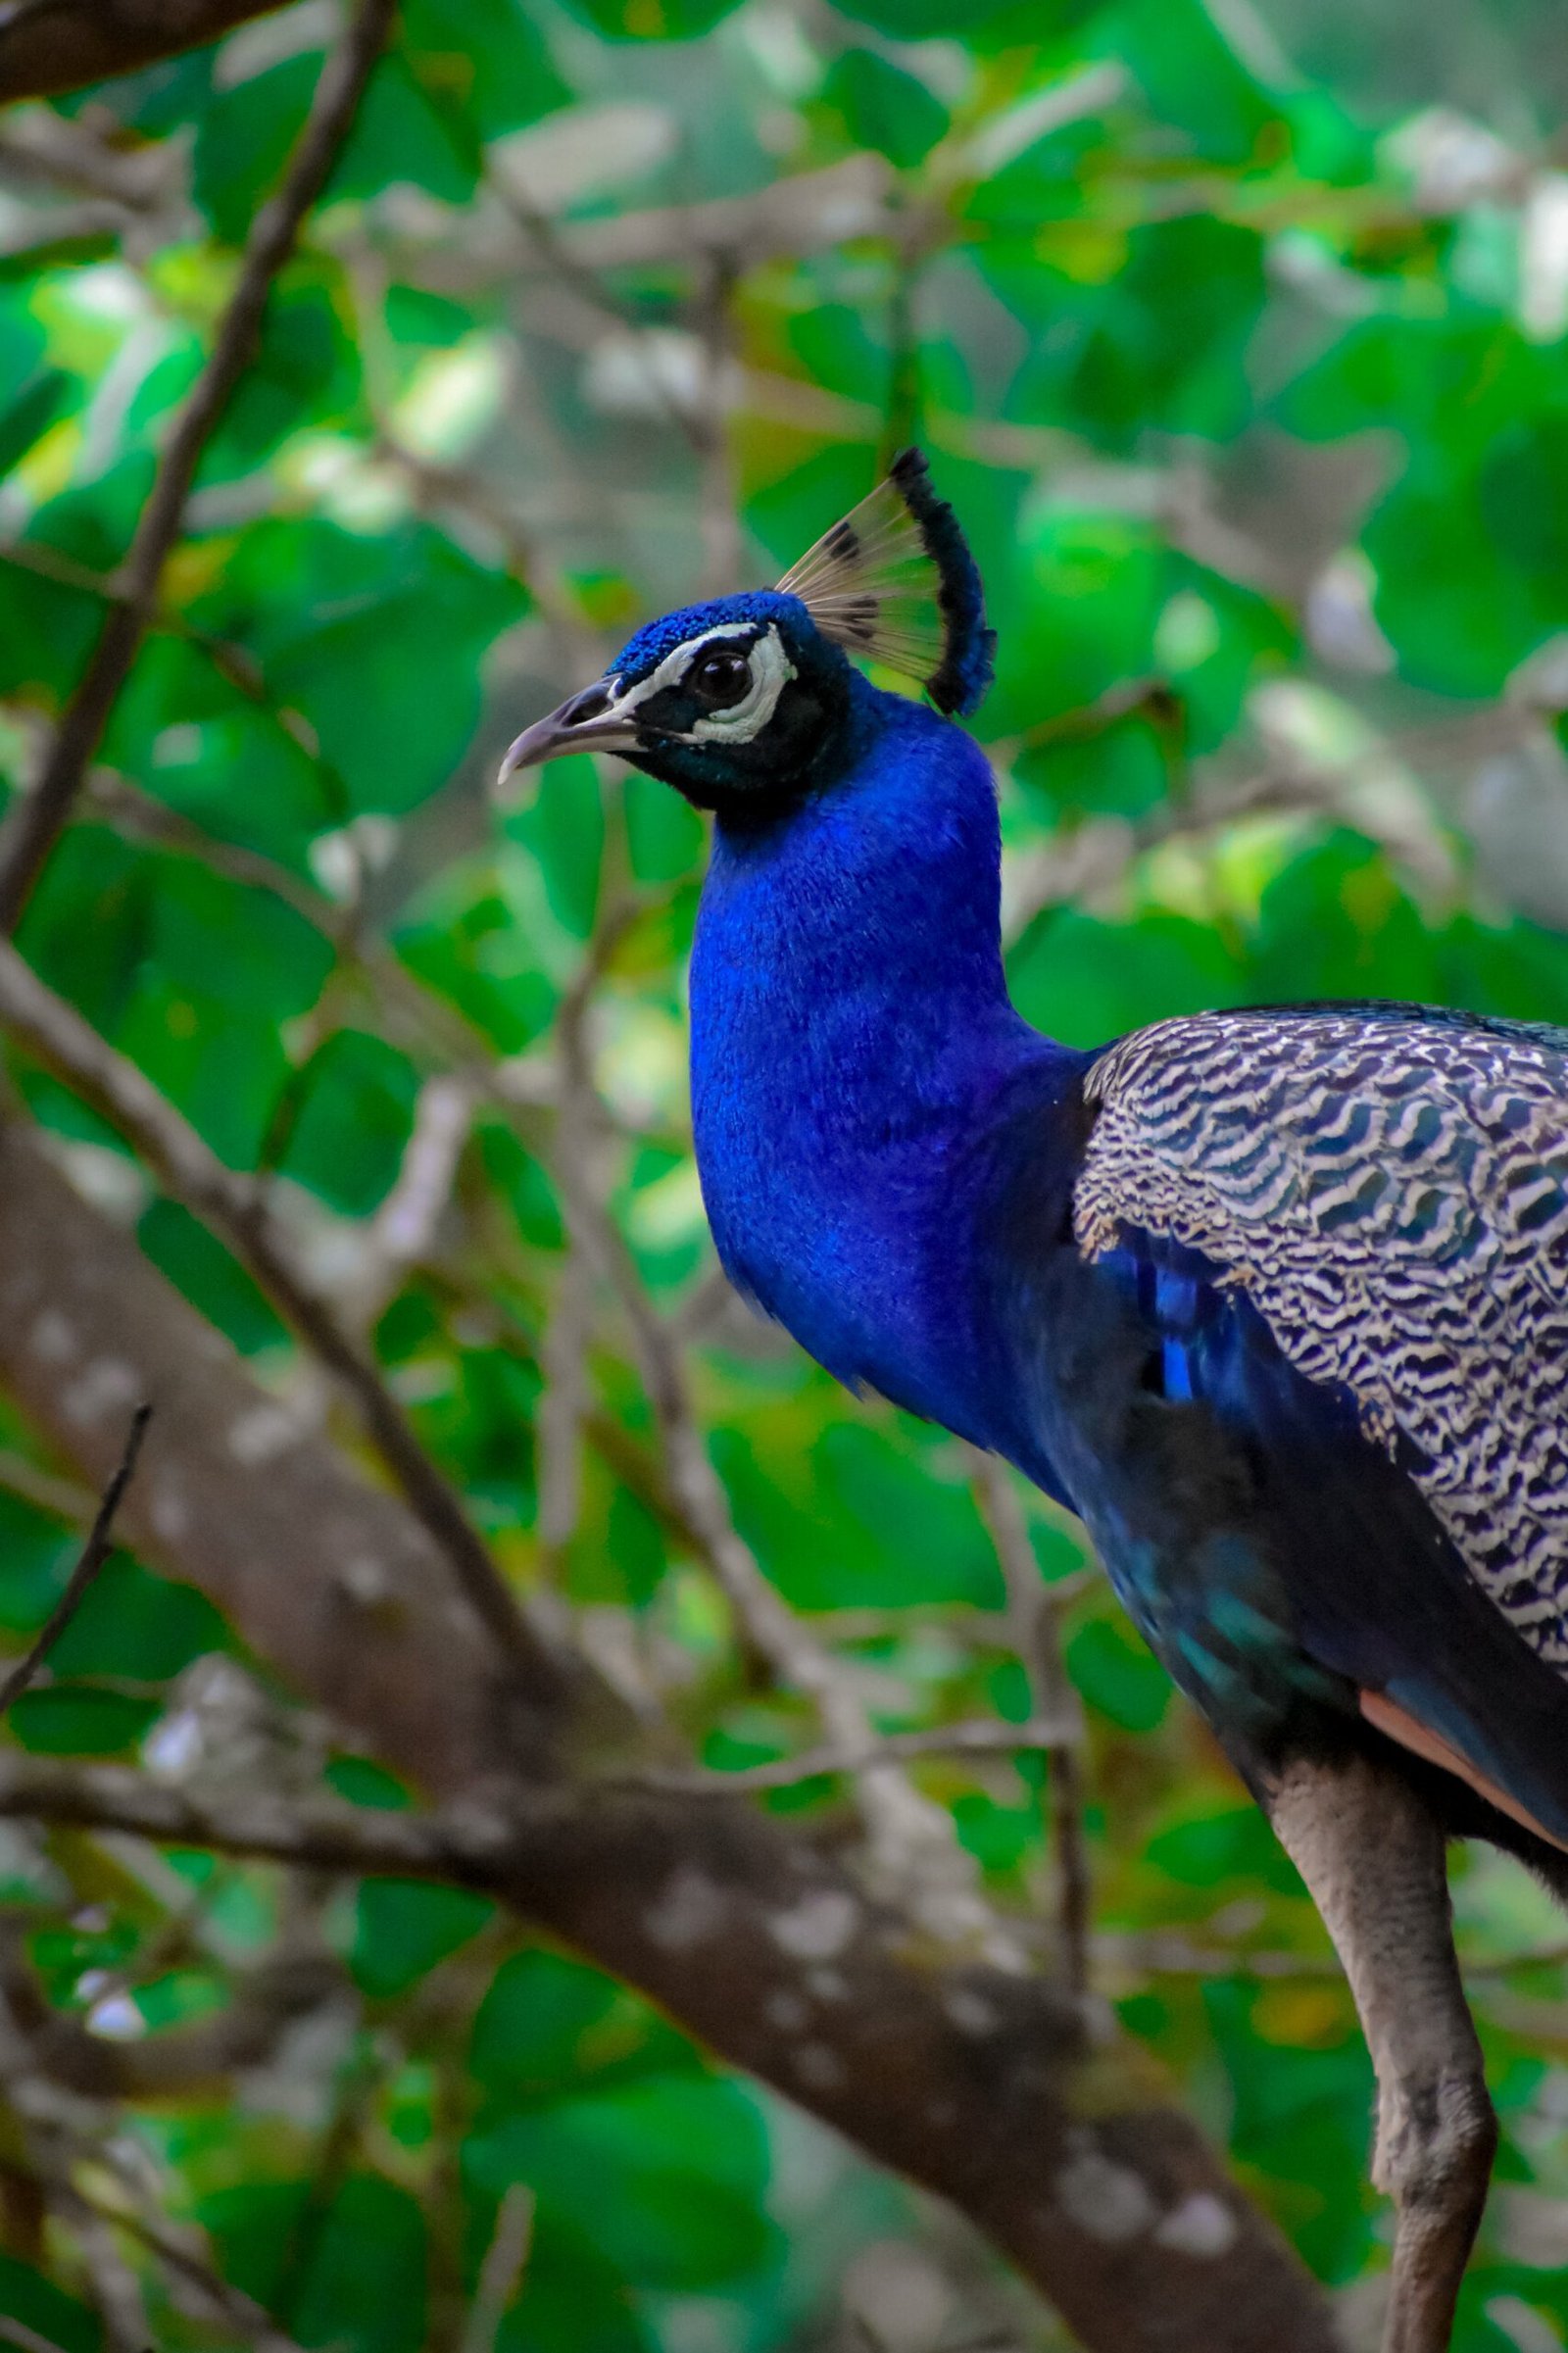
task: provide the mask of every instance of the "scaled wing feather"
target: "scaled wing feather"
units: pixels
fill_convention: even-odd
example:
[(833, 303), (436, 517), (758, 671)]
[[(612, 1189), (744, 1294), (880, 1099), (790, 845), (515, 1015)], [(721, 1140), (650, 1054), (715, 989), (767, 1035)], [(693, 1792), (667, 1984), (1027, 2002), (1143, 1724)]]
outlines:
[(1403, 1461), (1476, 1581), (1541, 1654), (1568, 1673), (1568, 1033), (1393, 1006), (1326, 1007), (1189, 1016), (1160, 1023), (1113, 1046), (1095, 1066), (1088, 1088), (1099, 1108), (1074, 1201), (1079, 1247), (1098, 1256), (1129, 1230), (1169, 1237), (1209, 1259), (1224, 1284), (1243, 1287), (1286, 1356), (1307, 1377), (1350, 1395), (1366, 1434)]

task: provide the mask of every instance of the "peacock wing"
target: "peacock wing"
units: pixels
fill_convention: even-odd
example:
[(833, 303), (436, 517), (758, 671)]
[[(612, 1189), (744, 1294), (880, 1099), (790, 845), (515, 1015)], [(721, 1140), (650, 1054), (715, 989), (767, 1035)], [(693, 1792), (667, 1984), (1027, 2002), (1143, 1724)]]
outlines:
[(1096, 1114), (1074, 1194), (1074, 1235), (1086, 1256), (1107, 1258), (1137, 1235), (1196, 1255), (1221, 1292), (1244, 1294), (1286, 1360), (1311, 1382), (1351, 1400), (1363, 1433), (1406, 1470), (1474, 1581), (1542, 1657), (1568, 1674), (1568, 1031), (1395, 1005), (1264, 1008), (1180, 1017), (1133, 1034), (1097, 1058), (1086, 1084)]

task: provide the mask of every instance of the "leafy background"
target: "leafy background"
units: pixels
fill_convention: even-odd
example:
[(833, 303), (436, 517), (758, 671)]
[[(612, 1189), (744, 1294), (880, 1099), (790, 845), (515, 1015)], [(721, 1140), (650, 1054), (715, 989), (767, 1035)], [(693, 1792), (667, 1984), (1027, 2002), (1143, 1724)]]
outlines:
[[(1031, 1712), (1017, 1623), (965, 1455), (944, 1437), (843, 1395), (715, 1287), (689, 1146), (681, 989), (705, 845), (697, 819), (644, 778), (564, 760), (515, 804), (489, 796), (499, 751), (654, 609), (779, 568), (917, 436), (974, 538), (1002, 637), (998, 686), (977, 723), (1001, 777), (1012, 980), (1029, 1016), (1075, 1042), (1205, 1004), (1373, 993), (1568, 1019), (1568, 176), (1559, 166), (1568, 71), (1554, 1), (1381, 0), (412, 0), (202, 472), (154, 632), (19, 936), (27, 958), (239, 1168), (266, 1173), (318, 1282), (362, 1331), (520, 1591), (542, 1593), (635, 1703), (669, 1715), (715, 1771), (795, 1755), (815, 1738), (811, 1700), (760, 1661), (660, 1489), (624, 1311), (571, 1252), (551, 1118), (560, 1010), (579, 1027), (596, 1093), (590, 1159), (651, 1302), (673, 1319), (736, 1525), (859, 1707), (885, 1732)], [(531, 2228), (496, 2345), (523, 2353), (751, 2353), (809, 2347), (937, 2353), (1063, 2341), (955, 2225), (772, 2097), (725, 2075), (631, 1993), (458, 1892), (390, 1881), (306, 1886), (267, 1867), (6, 1825), (0, 1854), (16, 1968), (54, 2013), (143, 2063), (112, 2121), (117, 2161), (210, 2234), (216, 2265), (302, 2344), (386, 2353), (454, 2346), (504, 2199)], [(85, 658), (174, 413), (308, 103), (335, 11), (308, 0), (204, 50), (0, 123), (0, 776), (21, 787)], [(1084, 1711), (1082, 1824), (1094, 1890), (1090, 1974), (1361, 2328), (1386, 2260), (1386, 2216), (1363, 2181), (1370, 2076), (1348, 1999), (1294, 1873), (1055, 1516), (1026, 1505)], [(365, 1804), (400, 1795), (269, 1685), (204, 1599), (121, 1552), (5, 1731), (24, 1750), (333, 1785)], [(1542, 2353), (1568, 2326), (1568, 1987), (1554, 1916), (1514, 1868), (1475, 1852), (1455, 1862), (1458, 1922), (1505, 2132), (1498, 2189), (1465, 2297), (1462, 2353)], [(81, 1182), (302, 1417), (328, 1408), (251, 1276), (62, 1084), (14, 1053), (10, 1081)], [(956, 1887), (1012, 1933), (1050, 1936), (1063, 1790), (1035, 1751), (910, 1764)], [(56, 1597), (91, 1504), (14, 1415), (0, 1450), (0, 1627), (20, 1650)], [(80, 2246), (34, 2212), (0, 2124), (0, 2307), (72, 2353), (106, 2342)], [(209, 2080), (157, 2059), (263, 1986), (282, 1954), (296, 1973), (267, 2051)], [(159, 2346), (228, 2344), (131, 2248)], [(818, 1775), (765, 1800), (791, 1812), (844, 1808), (844, 1781)], [(720, 245), (662, 207), (739, 203)]]

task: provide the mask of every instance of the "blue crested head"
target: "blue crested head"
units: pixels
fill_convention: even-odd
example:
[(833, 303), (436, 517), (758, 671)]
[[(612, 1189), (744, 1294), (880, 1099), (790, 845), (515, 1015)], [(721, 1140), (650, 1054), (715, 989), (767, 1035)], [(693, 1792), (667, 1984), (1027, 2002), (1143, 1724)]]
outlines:
[(799, 597), (774, 590), (742, 593), (682, 609), (645, 625), (620, 652), (612, 666), (609, 711), (631, 724), (635, 738), (622, 755), (704, 809), (762, 813), (811, 789), (841, 764), (856, 680), (845, 652), (819, 629)]
[(829, 786), (849, 769), (877, 700), (847, 657), (876, 661), (919, 683), (942, 714), (972, 712), (990, 683), (994, 638), (986, 626), (980, 577), (952, 509), (934, 494), (921, 454), (908, 450), (896, 461), (887, 479), (809, 550), (772, 590), (747, 592), (681, 609), (640, 628), (603, 677), (516, 739), (503, 766), (506, 775), (569, 750), (612, 750), (704, 808), (739, 822), (767, 818)]

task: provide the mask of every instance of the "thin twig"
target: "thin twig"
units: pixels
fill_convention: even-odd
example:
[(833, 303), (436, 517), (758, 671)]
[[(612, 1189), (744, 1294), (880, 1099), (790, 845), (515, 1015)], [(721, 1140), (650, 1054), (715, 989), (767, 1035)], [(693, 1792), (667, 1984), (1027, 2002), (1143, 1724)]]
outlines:
[(462, 2341), (462, 2353), (493, 2353), (501, 2326), (517, 2293), (531, 2247), (535, 2211), (535, 2193), (523, 2182), (511, 2182), (500, 2201), (492, 2239), (481, 2264), (475, 2294)]
[(296, 2339), (278, 2328), (263, 2306), (220, 2276), (189, 2244), (196, 2234), (183, 2226), (178, 2232), (172, 2227), (151, 2221), (128, 2203), (131, 2187), (123, 2172), (115, 2167), (112, 2151), (99, 2144), (93, 2152), (99, 2166), (110, 2165), (126, 2195), (126, 2204), (101, 2198), (82, 2188), (77, 2191), (83, 2203), (145, 2247), (169, 2272), (185, 2280), (211, 2316), (241, 2333), (257, 2353), (303, 2353)]
[(0, 2077), (26, 2165), (36, 2180), (48, 2206), (70, 2217), (104, 2329), (106, 2353), (144, 2353), (149, 2334), (138, 2281), (114, 2241), (110, 2228), (84, 2201), (74, 2181), (76, 2146), (86, 2127), (100, 2123), (102, 2110), (55, 2085), (42, 2066), (8, 1990), (0, 1986)]
[(877, 1765), (943, 1755), (1012, 1755), (1033, 1749), (1055, 1755), (1077, 1730), (1075, 1718), (1033, 1718), (1021, 1723), (985, 1719), (882, 1735), (858, 1741), (828, 1741), (793, 1756), (727, 1771), (650, 1768), (608, 1777), (616, 1783), (664, 1793), (701, 1797), (726, 1797), (736, 1792), (783, 1790), (825, 1776), (860, 1772)]
[(1014, 1645), (1041, 1713), (1062, 1729), (1046, 1747), (1057, 1887), (1057, 1916), (1063, 1971), (1074, 1994), (1087, 1990), (1091, 1888), (1083, 1818), (1083, 1718), (1061, 1650), (1060, 1610), (1053, 1607), (1031, 1544), (1021, 1505), (1005, 1466), (993, 1454), (970, 1448), (975, 1496), (995, 1549), (1006, 1589)]
[(309, 115), (280, 186), (253, 221), (237, 284), (220, 322), (214, 348), (165, 446), (122, 573), (120, 597), (110, 612), (81, 680), (64, 712), (38, 781), (0, 835), (0, 930), (13, 931), (55, 842), (67, 823), (109, 718), (155, 614), (164, 568), (179, 535), (197, 466), (254, 352), (272, 284), (293, 252), (305, 217), (323, 189), (390, 31), (397, 0), (360, 0), (339, 43), (323, 67)]
[(60, 1597), (31, 1648), (0, 1685), (0, 1718), (36, 1678), (49, 1653), (78, 1610), (113, 1546), (113, 1521), (130, 1483), (153, 1407), (145, 1402), (137, 1407), (130, 1423), (121, 1460), (104, 1493), (88, 1537)]
[[(54, 2340), (47, 2338), (24, 2324), (0, 2315), (0, 2342), (18, 2349), (18, 2353), (63, 2353), (63, 2349)], [(4, 23), (0, 21), (0, 32), (5, 29)]]

